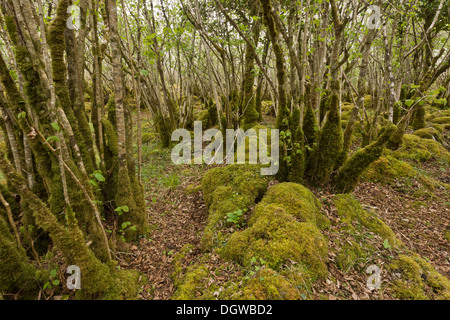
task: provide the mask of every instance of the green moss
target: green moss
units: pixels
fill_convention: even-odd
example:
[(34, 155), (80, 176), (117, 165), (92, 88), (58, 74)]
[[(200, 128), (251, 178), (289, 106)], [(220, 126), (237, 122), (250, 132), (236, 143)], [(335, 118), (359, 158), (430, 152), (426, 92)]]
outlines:
[(287, 213), (284, 208), (276, 204), (262, 204), (257, 219), (253, 219), (249, 228), (241, 232), (237, 232), (232, 235), (224, 249), (223, 254), (225, 258), (231, 259), (247, 267), (250, 266), (253, 258), (262, 259), (266, 262), (267, 266), (275, 270), (280, 270), (284, 264), (294, 261), (303, 265), (315, 275), (319, 277), (324, 277), (327, 273), (326, 263), (328, 250), (325, 238), (320, 232), (312, 223), (300, 222), (293, 216)]
[(120, 188), (117, 188), (117, 191), (115, 199), (116, 206), (119, 207), (128, 206), (129, 211), (119, 216), (119, 226), (126, 222), (131, 222), (131, 226), (130, 226), (124, 230), (127, 240), (137, 240), (139, 236), (148, 235), (149, 231), (149, 227), (146, 214), (146, 210), (143, 196), (143, 192), (135, 177), (131, 178), (126, 168), (119, 168), (118, 175), (118, 181), (120, 181)]
[[(67, 9), (69, 4), (69, 0), (59, 0), (56, 10), (56, 15), (49, 26), (48, 33), (48, 45), (50, 50), (54, 84), (55, 92), (58, 98), (57, 102), (63, 109), (72, 127), (87, 172), (94, 172), (93, 146), (90, 131), (85, 118), (84, 125), (80, 126), (79, 122), (82, 116), (76, 117), (73, 108), (73, 102), (71, 101), (69, 91), (66, 83), (67, 71), (67, 65), (64, 56), (66, 52), (65, 33), (68, 16)], [(91, 153), (87, 145), (88, 143), (91, 147)]]
[(450, 230), (445, 230), (444, 233), (444, 237), (449, 243), (450, 241)]
[(259, 166), (243, 165), (232, 165), (225, 167), (210, 169), (203, 177), (202, 182), (203, 197), (206, 205), (209, 210), (209, 215), (208, 222), (203, 235), (201, 243), (203, 250), (209, 250), (215, 246), (221, 245), (222, 240), (217, 237), (219, 231), (226, 223), (226, 214), (238, 210), (243, 210), (247, 209), (254, 204), (257, 199), (262, 197), (267, 188), (267, 181), (259, 174)]
[(375, 182), (380, 182), (390, 184), (394, 182), (398, 178), (411, 178), (415, 176), (415, 170), (412, 166), (405, 162), (398, 160), (391, 156), (387, 155), (386, 157), (382, 157), (378, 160), (372, 163), (365, 171), (362, 178)]
[(422, 258), (416, 254), (411, 254), (407, 255), (401, 255), (389, 265), (389, 270), (401, 278), (392, 283), (391, 288), (399, 299), (417, 299), (421, 300), (428, 299), (443, 298), (448, 297), (450, 290), (450, 281), (445, 277), (439, 273), (427, 262)]
[(189, 184), (185, 189), (184, 191), (186, 195), (191, 195), (199, 192), (200, 190), (201, 192), (201, 185), (196, 186), (193, 184)]
[(437, 117), (430, 120), (430, 122), (437, 124), (450, 124), (450, 116), (445, 116), (443, 117)]
[(27, 188), (25, 182), (21, 176), (16, 173), (9, 163), (0, 156), (0, 167), (7, 177), (9, 183), (14, 186), (15, 190), (20, 192), (22, 203), (26, 203), (33, 212), (37, 225), (49, 234), (56, 248), (63, 254), (65, 261), (68, 265), (76, 265), (80, 267), (83, 278), (82, 290), (77, 292), (78, 297), (86, 299), (117, 299), (121, 298), (126, 299), (137, 297), (138, 291), (134, 291), (138, 286), (135, 281), (139, 279), (135, 271), (123, 271), (117, 269), (117, 262), (111, 261), (107, 263), (103, 263), (96, 257), (91, 249), (86, 245), (87, 241), (79, 227), (74, 213), (69, 206), (65, 211), (65, 224), (59, 221), (56, 216), (52, 213), (42, 201)]
[(352, 241), (351, 243), (346, 242), (338, 254), (336, 258), (336, 263), (340, 270), (347, 272), (364, 259), (365, 255), (360, 245), (356, 242)]
[(355, 188), (359, 181), (360, 177), (364, 171), (370, 164), (379, 159), (383, 152), (385, 145), (393, 133), (397, 128), (394, 124), (386, 128), (375, 142), (356, 152), (348, 159), (339, 171), (335, 181), (336, 189), (338, 193), (345, 193), (352, 192)]
[(431, 126), (439, 132), (440, 135), (441, 133), (441, 136), (444, 132), (444, 126), (439, 124), (431, 124)]
[(400, 299), (423, 300), (428, 300), (428, 298), (423, 291), (420, 286), (419, 286), (414, 283), (409, 283), (405, 281), (395, 280), (392, 284), (392, 289), (395, 293), (395, 296)]
[(392, 246), (403, 245), (396, 237), (391, 228), (379, 218), (372, 213), (367, 212), (353, 195), (349, 194), (340, 194), (342, 195), (337, 195), (333, 198), (337, 209), (338, 214), (348, 225), (352, 225), (355, 223), (359, 223), (372, 232), (378, 235), (382, 238), (388, 240)]
[(318, 141), (317, 153), (313, 153), (314, 160), (315, 164), (314, 177), (315, 182), (319, 184), (323, 184), (328, 182), (335, 165), (335, 163), (338, 159), (343, 149), (343, 133), (341, 127), (340, 118), (337, 106), (338, 104), (338, 97), (333, 95), (330, 101), (330, 110), (327, 119), (321, 132)]
[(181, 279), (182, 281), (183, 269), (183, 263), (186, 257), (186, 255), (190, 253), (194, 248), (194, 246), (190, 244), (186, 244), (180, 250), (173, 258), (172, 263), (174, 271), (171, 275), (171, 278), (176, 286), (178, 286), (180, 282)]
[(6, 222), (0, 214), (0, 292), (7, 294), (15, 294), (20, 292), (22, 296), (25, 294), (33, 292), (37, 293), (39, 290), (39, 282), (43, 280), (39, 275), (38, 271), (34, 265), (29, 261), (23, 248), (18, 248), (16, 242), (13, 237)]
[(261, 202), (261, 204), (256, 207), (254, 212), (249, 222), (256, 221), (259, 217), (260, 213), (265, 211), (264, 207), (267, 204), (275, 204), (280, 207), (281, 207), (289, 214), (299, 219), (299, 221), (306, 222), (310, 222), (321, 228), (326, 228), (329, 224), (328, 219), (320, 213), (321, 205), (319, 201), (310, 190), (300, 184), (292, 183), (283, 183), (272, 186), (268, 191)]
[(310, 146), (312, 148), (315, 143), (317, 139), (318, 133), (318, 126), (316, 117), (314, 113), (314, 111), (310, 105), (308, 103), (303, 119), (303, 128), (305, 143), (306, 146)]
[(431, 113), (427, 118), (427, 121), (433, 122), (434, 119), (439, 118), (446, 117), (450, 117), (450, 110), (440, 110), (437, 108), (429, 107), (431, 108), (427, 110)]
[(392, 153), (395, 158), (404, 160), (402, 159), (414, 160), (420, 162), (424, 162), (430, 160), (432, 158), (446, 163), (450, 163), (450, 153), (439, 143), (435, 141), (421, 138), (415, 135), (405, 134), (404, 137), (404, 143), (401, 148)]
[(213, 295), (207, 290), (207, 284), (209, 276), (209, 271), (207, 267), (203, 265), (194, 265), (188, 269), (184, 277), (180, 282), (179, 286), (174, 294), (171, 298), (173, 300), (201, 300), (212, 299)]
[(298, 289), (281, 275), (270, 269), (266, 268), (259, 271), (254, 278), (247, 282), (243, 289), (243, 293), (241, 299), (248, 300), (300, 300), (300, 295)]
[(420, 129), (414, 132), (413, 134), (421, 138), (426, 139), (430, 139), (442, 143), (443, 140), (441, 132), (439, 132), (436, 128), (432, 127), (430, 128), (426, 128)]
[(413, 116), (412, 127), (413, 125), (414, 130), (418, 130), (424, 128), (426, 124), (425, 117), (425, 112), (426, 114), (424, 107), (419, 105), (417, 109), (414, 111)]

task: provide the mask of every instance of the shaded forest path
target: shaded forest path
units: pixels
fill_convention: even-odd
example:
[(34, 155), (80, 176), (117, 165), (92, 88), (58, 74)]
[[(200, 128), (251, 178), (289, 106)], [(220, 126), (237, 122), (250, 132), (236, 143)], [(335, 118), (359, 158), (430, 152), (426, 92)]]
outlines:
[[(169, 300), (175, 290), (171, 277), (173, 270), (172, 261), (175, 254), (186, 244), (198, 245), (207, 219), (208, 213), (203, 201), (202, 195), (198, 188), (203, 172), (208, 169), (199, 166), (181, 165), (175, 165), (171, 162), (170, 151), (164, 150), (154, 143), (143, 147), (143, 181), (146, 191), (146, 198), (148, 209), (148, 219), (151, 230), (151, 236), (140, 240), (139, 244), (124, 244), (118, 255), (121, 267), (127, 269), (132, 268), (140, 271), (148, 277), (148, 284), (141, 293), (141, 299)], [(200, 249), (194, 249), (191, 255), (192, 259), (201, 254)]]

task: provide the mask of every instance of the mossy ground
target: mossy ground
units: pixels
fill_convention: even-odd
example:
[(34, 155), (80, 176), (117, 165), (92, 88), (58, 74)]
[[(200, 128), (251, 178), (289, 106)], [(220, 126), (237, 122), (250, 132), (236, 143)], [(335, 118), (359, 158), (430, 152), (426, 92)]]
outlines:
[(392, 290), (397, 298), (401, 299), (424, 300), (432, 299), (447, 300), (450, 298), (450, 281), (444, 276), (439, 273), (425, 260), (416, 254), (413, 254), (409, 254), (399, 255), (388, 267), (390, 272), (394, 273), (397, 278), (389, 287), (389, 290)]
[(358, 224), (363, 226), (373, 233), (388, 241), (391, 246), (403, 246), (402, 242), (398, 240), (391, 228), (383, 221), (373, 213), (363, 208), (359, 201), (351, 194), (343, 194), (341, 195), (335, 195), (334, 200), (338, 214), (342, 217), (343, 221), (351, 228), (358, 228)]

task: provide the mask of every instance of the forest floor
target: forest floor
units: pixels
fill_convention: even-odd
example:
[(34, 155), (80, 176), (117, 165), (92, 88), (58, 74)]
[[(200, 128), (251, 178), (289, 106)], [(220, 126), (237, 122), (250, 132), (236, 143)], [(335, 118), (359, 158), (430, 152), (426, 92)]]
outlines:
[[(152, 232), (150, 237), (141, 239), (140, 243), (125, 245), (125, 249), (118, 254), (121, 267), (136, 269), (145, 274), (149, 280), (141, 293), (141, 299), (170, 299), (176, 289), (171, 277), (174, 271), (172, 262), (175, 255), (187, 244), (195, 246), (183, 261), (184, 268), (201, 259), (204, 264), (205, 259), (199, 245), (203, 230), (208, 218), (208, 212), (205, 206), (200, 188), (202, 175), (212, 167), (193, 165), (172, 165), (169, 150), (161, 149), (157, 142), (153, 141), (144, 146), (142, 175), (146, 190), (146, 198), (148, 205), (148, 217)], [(364, 206), (376, 210), (378, 215), (392, 228), (398, 238), (411, 250), (418, 253), (430, 263), (443, 275), (450, 278), (450, 244), (444, 235), (450, 223), (450, 201), (447, 191), (436, 189), (433, 196), (426, 193), (419, 197), (414, 192), (419, 187), (413, 182), (397, 181), (391, 185), (362, 181), (353, 194)], [(331, 200), (333, 194), (328, 190), (310, 189), (322, 203), (322, 211), (332, 221), (332, 226), (323, 232), (329, 240), (329, 278), (315, 282), (308, 298), (319, 299), (395, 299), (389, 292), (370, 291), (366, 284), (368, 275), (364, 272), (369, 264), (376, 264), (382, 266), (393, 260), (397, 255), (390, 247), (378, 249), (369, 260), (361, 261), (358, 267), (343, 271), (336, 267), (335, 258), (340, 249), (336, 244), (348, 241), (338, 230), (333, 228), (333, 222), (340, 219)], [(223, 285), (227, 280), (237, 279), (243, 271), (236, 263), (222, 260), (215, 252), (209, 254), (206, 263), (211, 270), (219, 266), (224, 271), (209, 280), (209, 285)], [(414, 166), (424, 174), (437, 180), (448, 183), (449, 169), (436, 161), (432, 160)], [(366, 239), (374, 242), (376, 247), (380, 247), (380, 239)], [(390, 275), (386, 274), (382, 281), (390, 281)], [(448, 133), (445, 145), (448, 151)]]

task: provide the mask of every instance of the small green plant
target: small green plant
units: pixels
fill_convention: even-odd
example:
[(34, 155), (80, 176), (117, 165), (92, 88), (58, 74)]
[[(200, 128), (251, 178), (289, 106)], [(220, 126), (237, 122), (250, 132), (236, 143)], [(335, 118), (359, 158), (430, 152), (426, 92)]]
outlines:
[(166, 188), (170, 190), (172, 190), (176, 188), (180, 183), (180, 179), (178, 174), (174, 172), (172, 172), (167, 176), (163, 177), (160, 181), (161, 184)]
[(117, 208), (116, 207), (115, 212), (120, 216), (124, 213), (130, 212), (129, 211), (129, 207), (127, 206), (122, 206)]
[(57, 286), (60, 284), (60, 280), (56, 279), (55, 279), (58, 274), (56, 269), (52, 269), (50, 272), (49, 280), (44, 284), (43, 288), (44, 290), (49, 289), (50, 291), (53, 287), (51, 286)]
[(121, 227), (119, 231), (120, 235), (121, 238), (123, 242), (126, 242), (125, 235), (126, 231), (129, 230), (136, 231), (136, 227), (131, 224), (132, 223), (128, 221), (121, 223)]
[(90, 183), (93, 187), (97, 188), (99, 187), (98, 182), (104, 182), (106, 181), (101, 171), (97, 170), (90, 175), (91, 179), (89, 181), (89, 185)]
[(227, 213), (227, 222), (231, 222), (232, 223), (237, 227), (243, 226), (245, 224), (242, 222), (242, 217), (247, 210), (247, 209), (242, 210), (240, 209), (235, 211)]

